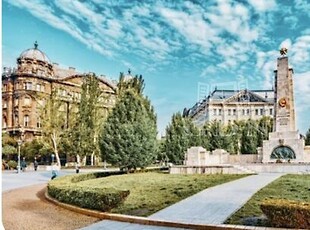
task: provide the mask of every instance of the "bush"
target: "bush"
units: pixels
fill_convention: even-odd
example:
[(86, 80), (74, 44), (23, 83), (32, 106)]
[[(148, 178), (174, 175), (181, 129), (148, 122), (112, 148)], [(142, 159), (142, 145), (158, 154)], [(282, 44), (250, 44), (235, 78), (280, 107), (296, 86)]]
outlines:
[(10, 169), (17, 169), (17, 162), (13, 160), (11, 160), (7, 163)]
[(276, 227), (295, 228), (310, 229), (310, 203), (308, 202), (293, 201), (289, 200), (277, 199), (270, 199), (264, 201), (260, 206), (262, 211), (266, 215), (272, 226)]
[(105, 188), (105, 189), (94, 187), (89, 187), (79, 186), (78, 182), (97, 178), (112, 175), (120, 174), (120, 172), (105, 172), (101, 173), (95, 173), (85, 174), (70, 176), (66, 176), (53, 180), (48, 183), (48, 194), (58, 200), (58, 201), (78, 206), (83, 208), (87, 208), (92, 209), (103, 211), (109, 211), (123, 203), (126, 198), (129, 194), (129, 190), (119, 190), (111, 188)]

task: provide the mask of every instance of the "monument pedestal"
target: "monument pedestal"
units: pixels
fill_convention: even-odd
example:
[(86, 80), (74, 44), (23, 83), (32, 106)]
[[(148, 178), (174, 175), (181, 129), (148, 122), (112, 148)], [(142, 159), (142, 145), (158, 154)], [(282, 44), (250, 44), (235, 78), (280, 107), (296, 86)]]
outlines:
[(269, 140), (263, 141), (263, 149), (262, 154), (263, 152), (262, 161), (263, 163), (276, 162), (279, 160), (283, 161), (284, 160), (292, 162), (304, 162), (308, 161), (304, 157), (304, 145), (305, 147), (304, 139), (300, 137), (298, 131), (288, 131), (286, 132), (277, 132), (269, 133)]

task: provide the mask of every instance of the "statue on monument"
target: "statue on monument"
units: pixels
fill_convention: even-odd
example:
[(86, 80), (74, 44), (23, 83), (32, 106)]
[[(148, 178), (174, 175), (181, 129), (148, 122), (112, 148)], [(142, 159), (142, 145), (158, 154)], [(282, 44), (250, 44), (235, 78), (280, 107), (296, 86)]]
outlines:
[(287, 55), (288, 49), (284, 47), (280, 49), (280, 54), (283, 56)]

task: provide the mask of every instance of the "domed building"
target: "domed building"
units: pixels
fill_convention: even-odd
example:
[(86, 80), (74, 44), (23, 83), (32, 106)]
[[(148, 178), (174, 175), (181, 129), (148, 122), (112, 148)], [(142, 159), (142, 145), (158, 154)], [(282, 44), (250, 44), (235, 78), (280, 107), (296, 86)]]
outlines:
[(17, 71), (21, 73), (29, 73), (50, 77), (54, 76), (53, 75), (53, 66), (45, 53), (38, 49), (38, 45), (36, 41), (34, 44), (34, 48), (26, 49), (28, 50), (23, 51), (17, 60), (18, 67)]
[[(40, 117), (40, 109), (44, 103), (44, 99), (50, 95), (52, 91), (56, 91), (57, 95), (63, 103), (62, 110), (67, 113), (67, 121), (73, 100), (77, 104), (81, 96), (81, 88), (84, 74), (77, 72), (72, 66), (67, 69), (62, 68), (56, 63), (52, 63), (46, 54), (38, 48), (38, 43), (34, 42), (34, 47), (23, 51), (17, 59), (17, 68), (4, 68), (2, 75), (2, 130), (8, 133), (17, 139), (21, 137), (26, 141), (30, 141), (41, 135), (42, 122)], [(102, 109), (107, 113), (110, 108), (115, 105), (116, 85), (103, 76), (99, 76), (99, 82), (100, 88), (103, 93), (103, 98)]]

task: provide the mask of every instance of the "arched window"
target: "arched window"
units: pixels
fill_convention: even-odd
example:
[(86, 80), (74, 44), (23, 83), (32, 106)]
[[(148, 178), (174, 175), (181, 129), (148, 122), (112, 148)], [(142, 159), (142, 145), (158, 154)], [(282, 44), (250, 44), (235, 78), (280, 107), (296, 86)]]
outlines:
[(19, 115), (15, 114), (14, 119), (14, 125), (17, 126), (19, 125), (19, 121), (18, 116)]
[(30, 116), (26, 115), (24, 117), (24, 127), (28, 127), (29, 125), (29, 117)]
[(42, 127), (41, 120), (40, 116), (37, 116), (37, 128), (41, 128)]

